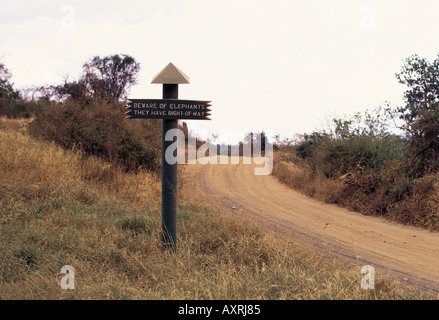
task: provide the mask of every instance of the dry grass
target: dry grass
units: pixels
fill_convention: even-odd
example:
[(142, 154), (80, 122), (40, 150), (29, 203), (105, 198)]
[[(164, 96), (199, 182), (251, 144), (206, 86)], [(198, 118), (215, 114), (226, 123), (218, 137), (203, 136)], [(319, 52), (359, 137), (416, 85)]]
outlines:
[(428, 175), (418, 180), (411, 191), (411, 196), (397, 203), (390, 208), (388, 216), (392, 220), (409, 225), (420, 226), (432, 231), (439, 231), (439, 174), (434, 175)]
[[(0, 299), (423, 299), (432, 297), (417, 290), (400, 286), (397, 281), (385, 275), (378, 275), (375, 290), (364, 291), (360, 286), (362, 275), (358, 268), (326, 260), (296, 245), (266, 234), (254, 226), (211, 208), (188, 202), (180, 201), (178, 217), (178, 252), (174, 255), (160, 251), (160, 185), (155, 175), (146, 172), (126, 174), (95, 158), (85, 158), (75, 152), (63, 150), (53, 144), (36, 141), (21, 133), (0, 129)], [(62, 265), (72, 265), (75, 269), (75, 290), (63, 290), (60, 286)]]
[(27, 198), (36, 198), (49, 189), (51, 197), (61, 197), (66, 200), (83, 200), (96, 198), (98, 192), (101, 198), (105, 196), (117, 195), (118, 199), (125, 199), (133, 202), (153, 200), (159, 193), (160, 187), (156, 176), (145, 171), (139, 174), (128, 174), (95, 157), (84, 157), (78, 152), (68, 152), (52, 143), (41, 143), (23, 134), (18, 134), (12, 130), (0, 131), (0, 158), (1, 164), (0, 171), (2, 175), (1, 182), (4, 186), (18, 185)]
[(323, 174), (313, 173), (303, 162), (299, 165), (282, 161), (274, 161), (274, 163), (272, 175), (276, 177), (279, 181), (301, 192), (306, 195), (327, 203), (337, 203), (344, 187), (342, 182), (337, 180), (327, 179)]
[(5, 116), (0, 116), (0, 129), (7, 130), (7, 129), (20, 130), (24, 129), (32, 120), (32, 119), (17, 118), (17, 119), (12, 118), (8, 118)]

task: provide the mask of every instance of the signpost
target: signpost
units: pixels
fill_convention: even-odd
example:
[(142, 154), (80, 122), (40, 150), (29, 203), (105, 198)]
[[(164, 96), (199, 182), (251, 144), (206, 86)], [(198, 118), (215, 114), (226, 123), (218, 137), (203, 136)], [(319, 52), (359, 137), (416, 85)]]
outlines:
[(128, 118), (142, 118), (165, 119), (185, 119), (206, 120), (210, 120), (209, 116), (211, 111), (210, 106), (210, 101), (183, 100), (169, 99), (129, 99), (126, 109), (130, 110), (126, 113)]
[(159, 74), (154, 77), (151, 83), (163, 84), (163, 99), (128, 99), (126, 118), (136, 119), (162, 119), (162, 206), (161, 210), (162, 214), (162, 231), (161, 240), (163, 249), (169, 249), (176, 250), (176, 225), (177, 203), (177, 162), (174, 164), (167, 163), (165, 156), (166, 149), (175, 142), (165, 140), (166, 133), (170, 130), (178, 128), (178, 119), (210, 120), (210, 101), (186, 100), (178, 100), (178, 84), (189, 84), (189, 77), (170, 62)]

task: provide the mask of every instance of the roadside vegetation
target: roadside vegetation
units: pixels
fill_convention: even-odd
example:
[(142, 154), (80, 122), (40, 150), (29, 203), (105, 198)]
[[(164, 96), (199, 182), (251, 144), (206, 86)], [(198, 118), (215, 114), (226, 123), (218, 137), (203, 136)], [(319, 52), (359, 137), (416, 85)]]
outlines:
[[(345, 118), (334, 118), (329, 130), (318, 130), (295, 140), (278, 141), (276, 159), (273, 170), (273, 175), (286, 184), (308, 195), (329, 203), (333, 203), (369, 215), (382, 216), (397, 222), (424, 228), (433, 231), (439, 231), (439, 58), (431, 62), (416, 56), (407, 59), (396, 79), (407, 86), (405, 94), (405, 105), (392, 109), (389, 104), (372, 112), (359, 113)], [(400, 134), (395, 134), (395, 128), (399, 129)]]
[[(428, 299), (434, 297), (403, 285), (389, 276), (377, 273), (374, 290), (363, 290), (360, 285), (363, 275), (358, 267), (326, 259), (307, 249), (265, 233), (253, 225), (218, 210), (188, 201), (180, 201), (178, 211), (178, 251), (175, 255), (160, 251), (160, 182), (154, 174), (144, 169), (135, 172), (128, 172), (94, 156), (86, 156), (77, 150), (66, 150), (52, 142), (37, 140), (13, 125), (0, 125), (0, 299)], [(66, 264), (75, 268), (75, 290), (65, 290), (60, 287), (61, 277), (60, 270)], [(190, 192), (182, 186), (181, 193)], [(3, 119), (2, 123), (11, 121)]]
[[(363, 290), (360, 285), (363, 275), (358, 266), (344, 264), (318, 255), (312, 251), (266, 233), (252, 224), (215, 209), (187, 200), (180, 201), (178, 209), (178, 254), (160, 251), (160, 121), (127, 121), (123, 119), (124, 101), (130, 85), (134, 84), (139, 66), (133, 58), (125, 55), (94, 58), (84, 64), (84, 73), (76, 80), (59, 85), (35, 89), (32, 99), (13, 89), (7, 69), (3, 66), (0, 96), (0, 264), (0, 299), (428, 299), (434, 296), (402, 284), (390, 276), (377, 274), (374, 290)], [(297, 165), (296, 160), (309, 169), (310, 176), (317, 177), (316, 170), (296, 153), (296, 147), (284, 150), (282, 165)], [(61, 289), (61, 267), (71, 265), (75, 270), (75, 290)], [(381, 160), (387, 165), (387, 157), (393, 157), (393, 150)], [(190, 193), (182, 183), (179, 193)]]

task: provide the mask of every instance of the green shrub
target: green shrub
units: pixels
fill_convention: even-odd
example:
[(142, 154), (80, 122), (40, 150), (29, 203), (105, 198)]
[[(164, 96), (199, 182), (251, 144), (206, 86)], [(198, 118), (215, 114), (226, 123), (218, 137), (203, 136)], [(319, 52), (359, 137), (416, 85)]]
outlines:
[(15, 101), (12, 101), (5, 98), (0, 98), (0, 116), (3, 115), (9, 118), (30, 118), (35, 112), (38, 107), (38, 103), (31, 101), (29, 102), (19, 99)]
[[(121, 166), (128, 171), (143, 168), (153, 171), (159, 169), (159, 141), (157, 141), (157, 128), (148, 128), (134, 120), (125, 120), (123, 109), (120, 104), (116, 103), (111, 104), (96, 100), (85, 106), (68, 99), (64, 104), (49, 101), (37, 112), (34, 120), (29, 126), (29, 133), (34, 136), (52, 141), (67, 149), (79, 149), (87, 155), (97, 156), (114, 164)], [(154, 133), (148, 132), (148, 129), (154, 131)]]
[(396, 136), (372, 137), (365, 135), (359, 135), (343, 139), (335, 139), (325, 136), (320, 139), (318, 144), (306, 141), (298, 147), (298, 155), (306, 155), (306, 157), (314, 169), (323, 173), (328, 177), (336, 177), (357, 169), (361, 168), (367, 171), (378, 171), (389, 161), (397, 159), (402, 159), (402, 154), (404, 145)]
[(319, 145), (321, 145), (322, 141), (325, 137), (321, 134), (315, 132), (310, 135), (304, 135), (304, 140), (302, 143), (297, 146), (296, 151), (297, 156), (302, 158), (304, 159), (308, 158), (309, 160), (314, 154), (314, 152)]
[(397, 180), (396, 180), (394, 185), (389, 187), (389, 190), (387, 196), (392, 203), (395, 203), (403, 200), (408, 196), (409, 196), (413, 186), (413, 180), (409, 178), (403, 173), (402, 173)]

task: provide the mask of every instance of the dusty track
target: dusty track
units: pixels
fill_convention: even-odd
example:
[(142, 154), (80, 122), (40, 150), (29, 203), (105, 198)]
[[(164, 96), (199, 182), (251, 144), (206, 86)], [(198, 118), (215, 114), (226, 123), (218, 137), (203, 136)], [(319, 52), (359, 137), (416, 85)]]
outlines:
[(439, 293), (439, 233), (434, 233), (416, 228), (391, 223), (383, 219), (367, 216), (332, 205), (324, 204), (303, 195), (287, 187), (271, 176), (254, 176), (254, 166), (242, 164), (242, 158), (240, 164), (192, 165), (185, 166), (185, 171), (191, 178), (192, 187), (200, 197), (209, 202), (235, 214), (251, 220), (273, 232), (305, 245), (309, 245), (326, 254), (337, 256), (359, 265), (370, 264), (379, 272), (388, 272), (401, 278), (403, 283), (413, 284)]

